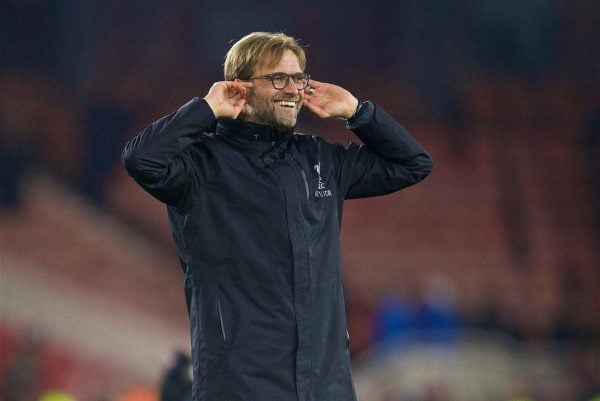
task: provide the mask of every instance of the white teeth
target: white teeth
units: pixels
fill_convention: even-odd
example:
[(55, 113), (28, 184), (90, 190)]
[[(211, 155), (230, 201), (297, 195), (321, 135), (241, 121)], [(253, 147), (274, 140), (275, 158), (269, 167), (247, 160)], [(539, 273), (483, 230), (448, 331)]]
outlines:
[(296, 102), (291, 101), (287, 101), (281, 100), (283, 101), (276, 101), (275, 103), (279, 104), (279, 105), (287, 107), (295, 107), (296, 103)]

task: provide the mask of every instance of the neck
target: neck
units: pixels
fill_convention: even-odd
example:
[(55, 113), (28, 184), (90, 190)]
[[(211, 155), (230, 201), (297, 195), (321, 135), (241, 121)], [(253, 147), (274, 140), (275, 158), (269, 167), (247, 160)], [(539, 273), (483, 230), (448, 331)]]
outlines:
[(237, 119), (244, 122), (261, 125), (270, 126), (272, 127), (274, 131), (278, 134), (292, 130), (295, 127), (283, 126), (278, 124), (274, 124), (266, 123), (262, 121), (256, 119), (248, 113), (241, 112)]

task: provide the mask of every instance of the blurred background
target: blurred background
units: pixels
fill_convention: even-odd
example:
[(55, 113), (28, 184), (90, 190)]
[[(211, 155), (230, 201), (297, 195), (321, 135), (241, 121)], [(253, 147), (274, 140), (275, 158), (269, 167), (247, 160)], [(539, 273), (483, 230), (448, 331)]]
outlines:
[[(600, 2), (580, 0), (418, 0), (353, 2), (345, 0), (290, 2), (227, 1), (1, 0), (0, 11), (0, 397), (1, 401), (181, 401), (189, 384), (189, 338), (181, 269), (175, 254), (164, 206), (147, 195), (126, 175), (119, 157), (125, 143), (150, 123), (196, 96), (204, 97), (212, 82), (222, 80), (222, 59), (232, 43), (251, 31), (281, 31), (300, 39), (308, 54), (307, 70), (315, 79), (341, 84), (361, 99), (374, 100), (404, 124), (428, 149), (435, 160), (434, 172), (421, 184), (390, 196), (346, 202), (342, 234), (345, 291), (356, 388), (361, 401), (598, 400), (600, 385)], [(341, 144), (359, 140), (338, 121), (321, 121), (302, 113), (297, 129)]]

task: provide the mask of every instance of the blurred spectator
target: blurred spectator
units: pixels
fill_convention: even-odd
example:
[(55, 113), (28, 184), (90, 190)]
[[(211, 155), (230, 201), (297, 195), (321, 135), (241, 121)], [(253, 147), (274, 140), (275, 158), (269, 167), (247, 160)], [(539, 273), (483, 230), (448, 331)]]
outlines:
[(375, 311), (375, 341), (378, 343), (391, 346), (402, 344), (415, 339), (415, 331), (418, 326), (417, 308), (413, 301), (398, 294), (389, 293), (382, 298)]
[(181, 352), (177, 352), (175, 355), (174, 363), (166, 372), (162, 383), (160, 395), (160, 401), (191, 401), (192, 379), (191, 361), (188, 356)]
[(457, 340), (461, 326), (461, 320), (456, 303), (456, 290), (452, 282), (446, 277), (439, 275), (435, 275), (426, 282), (423, 296), (420, 300), (407, 298), (398, 293), (390, 292), (380, 300), (375, 312), (375, 342), (393, 346), (412, 341), (428, 341), (440, 343), (452, 343)]
[(456, 289), (453, 283), (446, 277), (440, 275), (436, 275), (427, 281), (419, 318), (422, 331), (423, 338), (429, 341), (445, 343), (451, 343), (457, 340), (461, 324), (461, 320), (457, 309), (456, 300)]

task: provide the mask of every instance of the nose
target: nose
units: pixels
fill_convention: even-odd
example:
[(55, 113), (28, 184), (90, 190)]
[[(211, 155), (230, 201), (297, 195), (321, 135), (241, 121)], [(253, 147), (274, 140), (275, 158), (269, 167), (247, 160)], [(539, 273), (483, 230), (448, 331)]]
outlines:
[(297, 94), (299, 91), (292, 77), (290, 76), (288, 76), (285, 87), (282, 90), (287, 93)]

